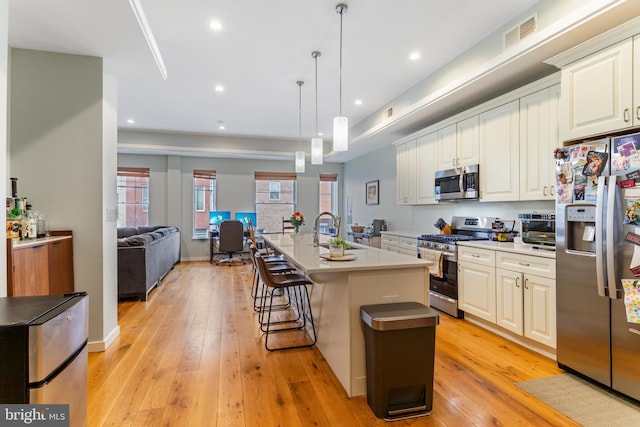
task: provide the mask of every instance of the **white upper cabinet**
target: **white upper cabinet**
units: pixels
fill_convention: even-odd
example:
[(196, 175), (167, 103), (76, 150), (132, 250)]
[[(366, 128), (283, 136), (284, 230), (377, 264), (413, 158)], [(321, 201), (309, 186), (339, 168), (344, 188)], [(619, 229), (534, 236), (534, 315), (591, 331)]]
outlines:
[(435, 173), (437, 169), (438, 133), (436, 132), (417, 138), (417, 144), (417, 204), (432, 204), (437, 203), (434, 197), (435, 181)]
[[(634, 40), (629, 38), (625, 40), (570, 64), (562, 69), (562, 94), (561, 109), (562, 135), (563, 140), (571, 140), (624, 129), (640, 124), (640, 112), (637, 105), (640, 101), (636, 95), (634, 109), (634, 76), (640, 73), (639, 67), (634, 67)], [(640, 78), (636, 77), (636, 82), (640, 82)], [(636, 94), (638, 90), (636, 83)]]
[(437, 170), (443, 170), (456, 168), (467, 165), (479, 163), (479, 145), (478, 116), (474, 116), (441, 129), (437, 132), (438, 146), (438, 161)]
[(397, 204), (402, 205), (409, 205), (416, 204), (416, 168), (417, 164), (416, 155), (416, 140), (412, 140), (396, 146), (396, 174), (397, 196)]
[(519, 147), (519, 99), (480, 114), (479, 119), (480, 159), (480, 201), (514, 201), (519, 200), (519, 170), (520, 166)]
[(477, 115), (461, 121), (456, 124), (457, 152), (456, 162), (458, 167), (467, 165), (478, 164), (480, 160), (479, 124), (479, 117)]
[(634, 50), (633, 56), (634, 60), (633, 85), (634, 90), (633, 92), (634, 126), (640, 126), (640, 35), (638, 35), (633, 38)]
[(438, 161), (437, 170), (444, 170), (456, 168), (457, 155), (456, 124), (454, 123), (436, 132), (437, 144), (438, 149), (437, 150)]
[(520, 192), (519, 196), (520, 200), (553, 200), (555, 192), (555, 164), (553, 158), (553, 149), (562, 145), (559, 138), (559, 115), (560, 85), (558, 84), (551, 87), (521, 98), (520, 103)]

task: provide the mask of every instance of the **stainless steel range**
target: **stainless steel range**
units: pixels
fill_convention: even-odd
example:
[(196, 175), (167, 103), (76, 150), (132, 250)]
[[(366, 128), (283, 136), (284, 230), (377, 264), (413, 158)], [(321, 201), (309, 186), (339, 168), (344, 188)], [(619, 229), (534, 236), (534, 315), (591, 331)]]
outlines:
[(498, 219), (494, 217), (453, 217), (451, 224), (452, 234), (426, 234), (418, 237), (418, 258), (430, 257), (433, 261), (441, 259), (442, 268), (431, 269), (429, 281), (430, 305), (435, 308), (457, 318), (463, 318), (464, 314), (458, 307), (457, 258), (457, 242), (477, 240), (490, 240), (492, 235), (492, 223)]

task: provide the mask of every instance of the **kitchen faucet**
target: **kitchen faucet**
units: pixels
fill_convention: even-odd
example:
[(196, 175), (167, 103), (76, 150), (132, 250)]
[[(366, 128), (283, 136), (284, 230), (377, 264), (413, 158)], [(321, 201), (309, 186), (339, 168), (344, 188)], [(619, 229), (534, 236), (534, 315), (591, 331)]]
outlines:
[(341, 218), (334, 215), (333, 213), (325, 211), (319, 214), (315, 219), (313, 234), (313, 246), (318, 248), (319, 244), (319, 219), (324, 215), (328, 215), (332, 218), (334, 227), (336, 230), (336, 236), (339, 236), (340, 232)]

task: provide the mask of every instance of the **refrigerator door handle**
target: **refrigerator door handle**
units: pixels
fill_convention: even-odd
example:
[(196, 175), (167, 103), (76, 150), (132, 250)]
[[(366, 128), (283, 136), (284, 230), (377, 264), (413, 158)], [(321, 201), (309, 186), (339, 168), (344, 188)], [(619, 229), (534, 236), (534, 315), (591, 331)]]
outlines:
[(609, 176), (607, 191), (606, 229), (606, 244), (609, 249), (606, 253), (607, 275), (608, 282), (609, 298), (613, 299), (617, 299), (617, 293), (615, 264), (614, 255), (615, 257), (614, 244), (614, 232), (616, 224), (614, 222), (616, 214), (617, 176)]
[(596, 248), (596, 279), (598, 295), (604, 297), (606, 296), (605, 287), (605, 266), (604, 253), (605, 247), (603, 239), (604, 208), (603, 210), (605, 188), (606, 186), (605, 176), (599, 176), (597, 184), (596, 207), (595, 232)]

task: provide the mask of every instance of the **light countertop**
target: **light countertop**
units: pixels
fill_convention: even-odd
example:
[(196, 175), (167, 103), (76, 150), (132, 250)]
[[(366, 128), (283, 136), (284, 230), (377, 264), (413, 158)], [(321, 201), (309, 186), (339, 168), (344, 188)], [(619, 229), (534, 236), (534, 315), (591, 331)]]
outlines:
[(536, 256), (555, 259), (555, 250), (536, 249), (530, 246), (511, 242), (487, 241), (466, 241), (456, 243), (462, 246), (466, 246), (492, 250)]
[(16, 239), (12, 239), (12, 248), (17, 249), (40, 245), (46, 243), (58, 241), (67, 239), (71, 239), (73, 237), (70, 235), (66, 235), (62, 236), (52, 236), (39, 238), (20, 240)]
[(413, 238), (417, 239), (420, 235), (425, 234), (420, 232), (408, 231), (401, 230), (397, 231), (390, 231), (386, 230), (388, 231), (381, 231), (382, 236), (383, 235), (388, 234), (386, 235), (391, 235), (404, 237)]
[[(331, 261), (323, 259), (320, 255), (329, 253), (328, 248), (320, 246), (313, 247), (313, 234), (301, 234), (297, 235), (289, 233), (284, 234), (271, 234), (263, 236), (265, 240), (293, 262), (307, 274), (323, 272), (345, 272), (363, 270), (383, 270), (422, 267), (426, 268), (431, 264), (424, 260), (371, 247), (350, 242), (349, 245), (358, 248), (346, 250), (345, 254), (355, 254), (357, 259), (348, 261)], [(321, 236), (321, 242), (328, 238)]]

